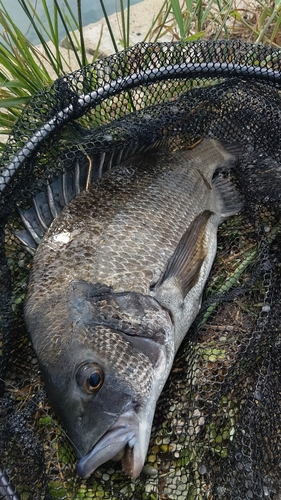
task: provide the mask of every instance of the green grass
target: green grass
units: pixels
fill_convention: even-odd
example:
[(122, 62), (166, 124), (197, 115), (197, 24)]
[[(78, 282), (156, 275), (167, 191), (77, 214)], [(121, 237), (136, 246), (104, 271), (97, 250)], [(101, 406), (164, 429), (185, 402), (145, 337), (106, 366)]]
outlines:
[[(60, 49), (59, 22), (63, 24), (67, 48), (73, 52), (76, 62), (76, 67), (81, 67), (95, 60), (98, 56), (102, 32), (94, 56), (86, 52), (83, 35), (81, 7), (83, 0), (77, 0), (77, 8), (72, 10), (67, 0), (61, 8), (57, 0), (53, 0), (54, 8), (52, 14), (48, 8), (45, 0), (40, 0), (48, 22), (43, 22), (30, 0), (18, 0), (28, 19), (31, 27), (35, 30), (42, 46), (41, 50), (31, 44), (21, 30), (10, 17), (5, 6), (5, 0), (0, 0), (0, 133), (8, 135), (29, 98), (41, 88), (53, 82), (48, 70), (48, 64), (56, 78), (72, 70), (68, 58), (63, 56)], [(234, 0), (163, 0), (163, 4), (155, 18), (151, 20), (151, 26), (143, 40), (159, 41), (163, 35), (169, 33), (173, 40), (194, 40), (202, 38), (219, 38), (239, 37), (255, 43), (262, 42), (271, 44), (277, 47), (281, 47), (281, 0), (276, 0), (270, 3), (266, 0), (253, 0), (253, 7), (249, 6), (249, 16), (245, 18), (245, 11), (235, 9)], [(125, 48), (130, 47), (130, 0), (119, 0), (120, 13), (121, 45)], [(117, 46), (103, 0), (99, 0), (112, 40), (116, 52)], [(47, 42), (52, 41), (52, 48)], [(4, 145), (0, 143), (0, 151)]]
[[(75, 49), (76, 58), (79, 66), (86, 63), (83, 47), (70, 31), (79, 28), (79, 25), (65, 0), (66, 13), (64, 17), (56, 1), (54, 0), (54, 12), (52, 18), (49, 12), (45, 0), (41, 0), (47, 19), (47, 26), (42, 22), (29, 0), (18, 0), (35, 31), (44, 49), (44, 53), (30, 43), (23, 32), (15, 24), (8, 13), (3, 1), (0, 0), (0, 23), (1, 27), (0, 52), (0, 97), (1, 101), (0, 116), (0, 128), (2, 134), (9, 134), (13, 125), (31, 96), (44, 86), (53, 83), (45, 63), (49, 63), (57, 76), (63, 74), (65, 66), (67, 68), (68, 62), (63, 58), (59, 49), (58, 22), (59, 18), (64, 18), (64, 26), (71, 46), (78, 45), (79, 49)], [(55, 46), (52, 52), (47, 43), (48, 39), (52, 41)]]

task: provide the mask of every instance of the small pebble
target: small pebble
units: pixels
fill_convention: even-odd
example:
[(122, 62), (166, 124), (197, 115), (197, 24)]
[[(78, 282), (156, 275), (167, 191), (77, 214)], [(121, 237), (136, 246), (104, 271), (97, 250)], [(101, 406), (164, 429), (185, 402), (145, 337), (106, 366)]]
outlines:
[(265, 305), (262, 307), (262, 311), (265, 312), (269, 312), (271, 308), (270, 309), (270, 305)]
[(154, 476), (158, 475), (158, 470), (154, 467), (148, 464), (145, 464), (142, 470), (143, 474), (147, 475), (148, 476)]
[(145, 492), (147, 493), (151, 493), (153, 492), (155, 487), (154, 486), (153, 484), (149, 483), (148, 482), (145, 486)]
[(200, 465), (198, 468), (198, 472), (202, 475), (206, 474), (207, 473), (207, 469), (205, 465)]
[(248, 499), (252, 499), (253, 497), (253, 492), (250, 490), (248, 490), (246, 495)]

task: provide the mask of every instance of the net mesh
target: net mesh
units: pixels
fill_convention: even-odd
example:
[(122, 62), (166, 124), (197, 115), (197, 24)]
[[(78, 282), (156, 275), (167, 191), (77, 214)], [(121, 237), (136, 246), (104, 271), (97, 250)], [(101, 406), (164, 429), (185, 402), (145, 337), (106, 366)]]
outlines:
[[(0, 235), (1, 309), (0, 366), (1, 395), (0, 442), (0, 497), (6, 499), (135, 499), (187, 500), (215, 499), (281, 499), (280, 321), (281, 303), (280, 207), (281, 160), (280, 117), (281, 54), (279, 49), (233, 41), (214, 42), (155, 44), (140, 44), (59, 79), (32, 98), (14, 127), (1, 159)], [(75, 456), (64, 430), (51, 409), (45, 394), (36, 359), (23, 325), (22, 309), (32, 257), (22, 250), (13, 234), (22, 225), (18, 210), (30, 208), (34, 196), (38, 195), (64, 171), (73, 171), (78, 163), (90, 183), (123, 160), (151, 148), (164, 146), (173, 149), (192, 144), (204, 136), (241, 143), (243, 154), (232, 173), (245, 199), (244, 213), (225, 222), (219, 229), (217, 255), (206, 289), (201, 310), (178, 353), (170, 377), (158, 401), (145, 468), (140, 477), (133, 482), (121, 472), (119, 463), (107, 462), (87, 480), (83, 480), (75, 473)]]

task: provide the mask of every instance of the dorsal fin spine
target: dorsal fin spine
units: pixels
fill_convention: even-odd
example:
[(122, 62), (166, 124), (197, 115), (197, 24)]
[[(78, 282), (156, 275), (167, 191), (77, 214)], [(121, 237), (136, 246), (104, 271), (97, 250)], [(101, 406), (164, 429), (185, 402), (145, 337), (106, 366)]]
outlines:
[(51, 213), (54, 219), (56, 218), (58, 214), (55, 203), (52, 190), (50, 185), (48, 182), (47, 187), (47, 191), (48, 201)]
[(36, 213), (36, 214), (44, 232), (48, 230), (48, 224), (47, 226), (45, 219), (44, 221), (43, 215), (40, 209), (38, 202), (36, 198), (33, 199), (33, 203)]

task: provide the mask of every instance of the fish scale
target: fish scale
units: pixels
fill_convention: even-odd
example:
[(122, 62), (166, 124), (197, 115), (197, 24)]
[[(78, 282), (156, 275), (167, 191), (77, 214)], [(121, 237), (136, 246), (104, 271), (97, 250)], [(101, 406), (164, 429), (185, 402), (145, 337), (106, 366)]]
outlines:
[[(220, 175), (213, 181), (214, 172), (220, 167), (230, 167), (236, 159), (216, 140), (205, 140), (191, 150), (183, 149), (174, 152), (162, 151), (151, 152), (121, 165), (74, 198), (59, 214), (43, 237), (34, 257), (25, 307), (25, 320), (40, 366), (50, 400), (63, 422), (79, 459), (76, 471), (86, 478), (102, 463), (121, 454), (123, 469), (132, 477), (139, 476), (145, 460), (156, 403), (171, 369), (175, 354), (189, 327), (199, 311), (202, 293), (215, 256), (217, 227), (225, 218), (241, 210), (241, 199), (227, 177)], [(233, 145), (230, 150), (237, 151), (237, 145)]]
[[(188, 169), (184, 163), (183, 152), (179, 151), (177, 159), (174, 154), (161, 153), (151, 154), (146, 158), (144, 166), (141, 159), (140, 169), (135, 165), (134, 175), (131, 175), (125, 184), (122, 177), (126, 176), (127, 165), (116, 169), (115, 175), (108, 176), (92, 187), (88, 192), (84, 192), (65, 208), (63, 215), (58, 217), (47, 234), (48, 241), (57, 234), (70, 231), (70, 243), (54, 246), (58, 253), (53, 255), (54, 260), (51, 265), (49, 261), (52, 257), (44, 240), (34, 259), (35, 263), (33, 267), (40, 271), (38, 263), (42, 259), (41, 270), (45, 273), (45, 259), (47, 259), (48, 273), (44, 280), (52, 279), (52, 268), (55, 275), (61, 264), (65, 267), (64, 258), (66, 253), (69, 265), (74, 274), (73, 279), (93, 279), (121, 289), (123, 287), (147, 293), (149, 284), (146, 280), (141, 284), (138, 279), (134, 279), (136, 270), (139, 274), (143, 268), (140, 261), (132, 274), (126, 271), (127, 278), (123, 284), (119, 264), (119, 252), (124, 246), (129, 247), (130, 255), (129, 263), (138, 259), (140, 255), (149, 255), (156, 265), (163, 268), (176, 245), (190, 218), (195, 216), (207, 206), (205, 190), (197, 188), (203, 184), (200, 175), (194, 176), (196, 165), (196, 156), (194, 155), (195, 168)], [(197, 193), (196, 206), (191, 207), (190, 195), (195, 189)], [(204, 173), (210, 182), (214, 171), (210, 160), (210, 169)], [(83, 262), (83, 268), (75, 269), (76, 259)], [(170, 195), (177, 196), (174, 206), (170, 203)], [(115, 242), (109, 248), (108, 241), (109, 237)], [(114, 216), (117, 206), (123, 210)], [(131, 238), (133, 226), (137, 238)], [(182, 186), (188, 186), (189, 190), (184, 190)], [(80, 242), (76, 251), (76, 241)], [(198, 168), (203, 167), (199, 161)], [(114, 272), (117, 265), (118, 272)]]

